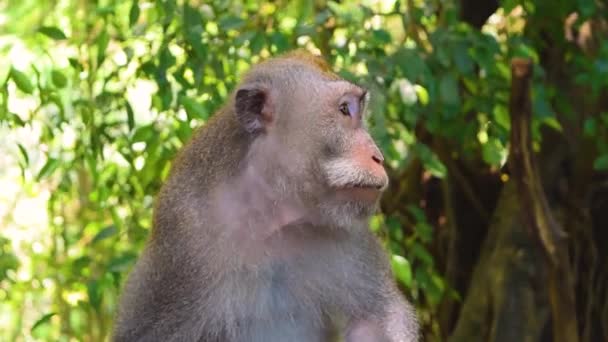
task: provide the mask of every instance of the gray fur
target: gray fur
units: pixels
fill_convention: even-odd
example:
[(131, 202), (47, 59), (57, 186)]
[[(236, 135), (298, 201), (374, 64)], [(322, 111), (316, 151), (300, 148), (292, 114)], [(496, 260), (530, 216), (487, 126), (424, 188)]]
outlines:
[[(323, 63), (313, 57), (297, 52), (257, 65), (245, 77), (241, 88), (257, 84), (264, 85), (264, 119), (252, 129), (247, 106), (242, 105), (237, 119), (234, 95), (181, 152), (158, 198), (151, 237), (124, 288), (114, 331), (114, 341), (228, 341), (232, 342), (313, 341), (417, 341), (418, 328), (413, 310), (396, 289), (385, 253), (367, 227), (367, 219), (376, 204), (336, 197), (334, 187), (361, 183), (386, 187), (386, 173), (367, 172), (344, 157), (358, 144), (371, 151), (377, 148), (363, 127), (353, 126), (335, 113), (336, 101), (344, 91), (358, 91), (355, 85), (338, 79)], [(249, 99), (258, 108), (259, 102)]]

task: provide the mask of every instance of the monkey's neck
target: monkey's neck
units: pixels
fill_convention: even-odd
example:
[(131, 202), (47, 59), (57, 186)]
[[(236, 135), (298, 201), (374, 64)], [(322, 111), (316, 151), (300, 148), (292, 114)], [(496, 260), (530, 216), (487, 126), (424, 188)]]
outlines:
[(277, 232), (283, 227), (305, 219), (307, 213), (305, 209), (289, 196), (279, 190), (283, 186), (273, 183), (265, 177), (259, 167), (252, 163), (247, 165), (241, 174), (232, 183), (221, 185), (216, 193), (218, 206), (216, 209), (228, 232), (244, 238), (250, 238), (256, 240), (263, 240)]

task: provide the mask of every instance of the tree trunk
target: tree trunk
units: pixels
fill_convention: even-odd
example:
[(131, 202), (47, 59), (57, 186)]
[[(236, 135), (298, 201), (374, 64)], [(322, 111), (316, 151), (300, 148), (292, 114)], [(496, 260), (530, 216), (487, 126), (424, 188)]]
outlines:
[(519, 199), (523, 206), (523, 212), (525, 219), (525, 224), (536, 237), (542, 249), (546, 267), (549, 271), (548, 284), (553, 324), (553, 332), (554, 340), (558, 342), (578, 342), (576, 308), (574, 290), (574, 277), (571, 271), (568, 247), (565, 234), (551, 213), (542, 185), (537, 167), (533, 156), (530, 124), (532, 116), (531, 107), (530, 81), (532, 74), (532, 61), (516, 58), (512, 63), (512, 83), (510, 105), (511, 127), (511, 147), (509, 165), (518, 189)]

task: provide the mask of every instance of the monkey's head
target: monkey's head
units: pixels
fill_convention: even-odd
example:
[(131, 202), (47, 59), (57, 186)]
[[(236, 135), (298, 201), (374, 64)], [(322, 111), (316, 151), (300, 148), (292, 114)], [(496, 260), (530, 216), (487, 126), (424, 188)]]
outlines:
[(381, 194), (387, 187), (388, 178), (383, 165), (383, 156), (366, 129), (365, 122), (366, 110), (370, 95), (366, 90), (337, 76), (320, 58), (300, 52), (296, 52), (259, 64), (248, 73), (234, 95), (234, 111), (240, 124), (253, 138), (249, 153), (248, 163), (257, 169), (256, 174), (263, 178), (283, 200), (296, 202), (318, 218), (333, 225), (346, 226), (357, 220), (365, 219), (374, 212)]

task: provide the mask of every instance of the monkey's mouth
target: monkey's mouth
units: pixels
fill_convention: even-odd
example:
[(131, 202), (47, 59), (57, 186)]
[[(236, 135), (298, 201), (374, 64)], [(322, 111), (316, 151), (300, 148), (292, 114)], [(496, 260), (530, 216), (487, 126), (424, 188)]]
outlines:
[(361, 200), (367, 202), (375, 202), (379, 198), (385, 187), (383, 184), (348, 184), (344, 186), (337, 188), (337, 192), (340, 197), (345, 197), (346, 199), (350, 199)]

